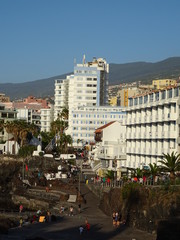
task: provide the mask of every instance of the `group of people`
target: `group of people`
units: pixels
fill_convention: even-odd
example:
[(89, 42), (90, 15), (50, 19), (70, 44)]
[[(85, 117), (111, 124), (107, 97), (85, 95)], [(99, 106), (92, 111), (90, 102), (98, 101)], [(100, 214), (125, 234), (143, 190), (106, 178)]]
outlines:
[(79, 228), (80, 235), (82, 235), (85, 230), (87, 233), (90, 231), (90, 225), (87, 219), (85, 221), (85, 226), (81, 225)]
[(120, 226), (121, 223), (124, 223), (124, 221), (122, 221), (122, 217), (121, 213), (116, 212), (114, 211), (112, 215), (113, 222), (113, 226), (116, 227)]
[[(69, 216), (73, 216), (74, 214), (74, 209), (72, 205), (69, 207)], [(59, 209), (60, 214), (63, 214), (65, 212), (65, 208), (63, 204), (60, 208), (60, 211)], [(81, 203), (79, 203), (78, 206), (78, 212), (81, 213)]]

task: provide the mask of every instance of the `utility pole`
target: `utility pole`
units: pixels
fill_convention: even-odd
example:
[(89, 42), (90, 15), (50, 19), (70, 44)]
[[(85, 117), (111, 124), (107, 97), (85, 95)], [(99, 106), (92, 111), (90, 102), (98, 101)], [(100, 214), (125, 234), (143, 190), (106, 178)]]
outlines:
[(24, 181), (24, 159), (23, 157), (23, 161), (22, 172), (22, 178)]

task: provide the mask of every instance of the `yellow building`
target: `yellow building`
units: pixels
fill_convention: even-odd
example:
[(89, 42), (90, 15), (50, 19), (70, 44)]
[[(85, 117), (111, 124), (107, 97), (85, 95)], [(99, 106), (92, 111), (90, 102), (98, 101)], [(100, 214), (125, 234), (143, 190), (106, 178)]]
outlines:
[(112, 96), (109, 100), (109, 104), (112, 106), (117, 106), (117, 96), (113, 97)]
[(177, 83), (177, 81), (172, 79), (161, 79), (157, 80), (153, 80), (152, 83), (152, 84), (155, 89), (160, 89), (164, 88), (168, 86), (175, 86)]
[(139, 89), (136, 87), (132, 87), (134, 88), (129, 88), (120, 90), (118, 93), (118, 94), (120, 98), (120, 106), (125, 107), (129, 106), (128, 105), (128, 98), (131, 97), (135, 96), (135, 95), (139, 94)]

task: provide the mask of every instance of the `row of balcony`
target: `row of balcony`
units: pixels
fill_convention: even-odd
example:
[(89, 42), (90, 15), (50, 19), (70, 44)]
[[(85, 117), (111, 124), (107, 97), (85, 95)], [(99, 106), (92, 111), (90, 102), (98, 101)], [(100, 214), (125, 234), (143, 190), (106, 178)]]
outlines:
[(162, 156), (164, 152), (164, 154), (170, 153), (169, 154), (173, 153), (171, 152), (176, 152), (177, 150), (178, 149), (170, 148), (153, 148), (155, 149), (149, 148), (142, 148), (134, 147), (131, 147), (127, 148), (127, 154), (132, 154), (147, 155), (151, 155)]
[(135, 117), (133, 118), (129, 116), (128, 117), (126, 120), (126, 125), (137, 124), (149, 123), (153, 123), (169, 121), (175, 121), (177, 119), (177, 115), (176, 114), (172, 114), (168, 113), (168, 114), (157, 115), (153, 115), (149, 116), (148, 115), (139, 117)]
[(114, 160), (112, 159), (121, 160), (126, 160), (126, 153), (122, 153), (124, 152), (117, 154), (119, 155), (115, 154), (112, 154), (98, 153), (97, 156), (99, 159)]
[(163, 131), (159, 132), (159, 131), (154, 132), (150, 132), (146, 131), (148, 132), (142, 132), (136, 133), (138, 132), (132, 133), (134, 132), (128, 133), (127, 134), (126, 139), (164, 139), (175, 138), (173, 139), (177, 138), (177, 132), (175, 131)]

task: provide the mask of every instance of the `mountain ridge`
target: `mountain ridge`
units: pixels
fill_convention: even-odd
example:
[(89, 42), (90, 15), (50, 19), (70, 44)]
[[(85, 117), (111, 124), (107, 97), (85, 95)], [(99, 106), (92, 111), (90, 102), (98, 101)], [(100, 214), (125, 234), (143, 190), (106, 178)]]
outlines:
[[(180, 57), (171, 57), (155, 63), (150, 62), (146, 62), (140, 61), (120, 64), (114, 63), (110, 63), (109, 85), (115, 85), (123, 83), (128, 83), (137, 81), (141, 81), (143, 83), (151, 83), (151, 81), (155, 79), (168, 78), (178, 79), (180, 75)], [(37, 97), (41, 97), (54, 96), (54, 83), (55, 79), (64, 79), (68, 75), (73, 74), (72, 73), (68, 73), (47, 78), (21, 83), (0, 83), (0, 92), (5, 94), (10, 97), (11, 100), (19, 99), (20, 98), (24, 98), (30, 95)]]

